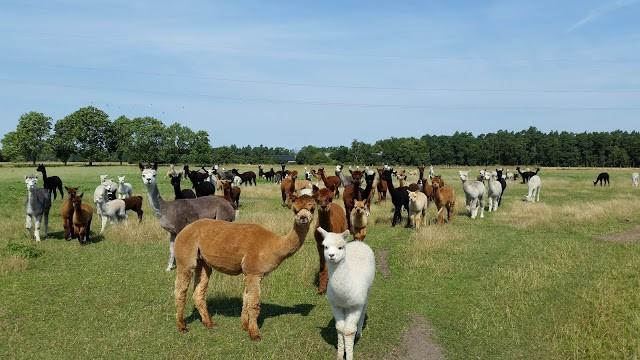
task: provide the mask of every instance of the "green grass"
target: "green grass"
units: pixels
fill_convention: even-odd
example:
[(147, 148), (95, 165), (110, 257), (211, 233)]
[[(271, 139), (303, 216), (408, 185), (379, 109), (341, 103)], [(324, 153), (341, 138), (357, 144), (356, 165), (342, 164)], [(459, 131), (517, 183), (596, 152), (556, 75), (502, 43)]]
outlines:
[[(541, 204), (522, 203), (527, 186), (509, 182), (502, 209), (476, 221), (463, 216), (463, 194), (454, 169), (443, 170), (445, 181), (456, 186), (458, 214), (451, 225), (429, 227), (418, 233), (401, 227), (390, 228), (390, 202), (374, 205), (367, 240), (374, 250), (388, 249), (391, 275), (384, 279), (379, 272), (371, 290), (366, 328), (355, 348), (357, 358), (382, 359), (401, 343), (401, 336), (412, 313), (425, 316), (433, 325), (437, 339), (450, 359), (575, 358), (636, 358), (640, 352), (640, 245), (600, 241), (595, 235), (626, 230), (640, 223), (640, 191), (631, 190), (629, 170), (611, 170), (611, 188), (592, 187), (597, 169), (542, 169)], [(167, 239), (145, 202), (145, 222), (109, 227), (104, 235), (88, 246), (63, 241), (58, 199), (51, 210), (50, 237), (37, 245), (24, 228), (25, 176), (31, 169), (0, 167), (0, 305), (0, 358), (188, 358), (325, 359), (334, 357), (335, 331), (327, 298), (315, 294), (314, 281), (318, 258), (311, 233), (302, 249), (265, 279), (262, 286), (261, 343), (252, 343), (240, 327), (242, 278), (215, 274), (209, 285), (208, 304), (218, 328), (206, 331), (188, 299), (189, 334), (178, 334), (174, 323), (173, 274), (164, 271), (168, 255)], [(280, 207), (279, 186), (262, 183), (256, 188), (242, 187), (240, 222), (258, 222), (279, 233), (285, 233), (292, 223), (290, 210)], [(49, 172), (92, 196), (99, 174), (126, 175), (137, 194), (145, 194), (137, 167), (54, 167)], [(165, 198), (173, 198), (168, 180), (160, 178), (160, 189)], [(94, 220), (93, 231), (99, 231), (99, 222)]]

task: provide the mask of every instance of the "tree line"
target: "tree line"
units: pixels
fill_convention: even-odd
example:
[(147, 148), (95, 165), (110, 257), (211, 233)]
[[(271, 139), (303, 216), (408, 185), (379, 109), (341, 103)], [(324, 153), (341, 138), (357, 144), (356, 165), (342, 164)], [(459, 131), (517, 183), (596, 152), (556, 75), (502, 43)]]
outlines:
[(291, 155), (300, 164), (382, 164), (413, 165), (426, 164), (480, 166), (495, 164), (511, 165), (526, 164), (545, 166), (640, 167), (640, 135), (639, 131), (587, 132), (580, 133), (551, 131), (546, 134), (533, 127), (520, 131), (500, 131), (475, 136), (468, 132), (457, 132), (452, 135), (425, 135), (419, 138), (412, 137), (383, 139), (371, 144), (354, 139), (349, 146), (318, 147), (312, 145), (304, 146), (298, 151), (281, 147), (254, 146), (230, 146), (212, 147), (207, 131), (195, 131), (178, 123), (167, 126), (161, 121), (152, 117), (129, 118), (121, 116), (111, 122), (106, 112), (91, 106), (81, 108), (54, 123), (52, 118), (36, 111), (21, 115), (15, 130), (6, 134), (1, 141), (0, 161), (30, 161), (34, 164), (39, 160), (84, 161), (90, 164), (97, 161), (116, 161), (122, 162), (157, 161), (167, 163), (223, 164), (228, 163), (280, 163), (283, 155)]

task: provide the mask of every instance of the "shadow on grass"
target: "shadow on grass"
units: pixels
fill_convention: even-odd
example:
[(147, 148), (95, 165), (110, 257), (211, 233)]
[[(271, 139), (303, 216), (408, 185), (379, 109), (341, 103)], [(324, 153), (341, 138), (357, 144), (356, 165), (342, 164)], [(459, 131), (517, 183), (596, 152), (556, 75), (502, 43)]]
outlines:
[[(326, 343), (332, 346), (337, 349), (337, 333), (335, 327), (335, 319), (332, 317), (328, 324), (324, 328), (320, 328), (320, 332), (322, 337)], [(365, 314), (365, 319), (363, 325), (363, 334), (367, 327), (368, 316), (369, 315)], [(359, 340), (359, 337), (357, 337), (354, 343), (357, 344)]]
[[(240, 317), (242, 308), (242, 299), (237, 297), (229, 298), (227, 297), (207, 298), (207, 308), (211, 316)], [(293, 314), (298, 314), (306, 317), (315, 306), (312, 304), (299, 304), (292, 306), (283, 306), (275, 304), (265, 303), (261, 303), (261, 307), (260, 314), (258, 318), (258, 326), (261, 327), (265, 319), (282, 315)], [(197, 320), (201, 322), (201, 318), (197, 309), (193, 308), (192, 312), (185, 320), (187, 324), (191, 323)]]
[[(49, 240), (64, 240), (64, 231), (57, 231), (53, 232), (49, 232), (47, 236), (48, 241)], [(98, 243), (104, 240), (104, 235), (100, 235), (100, 234), (93, 231), (91, 231), (91, 233), (89, 237), (88, 243)], [(67, 240), (70, 242), (73, 241), (78, 241), (77, 238), (73, 237)]]

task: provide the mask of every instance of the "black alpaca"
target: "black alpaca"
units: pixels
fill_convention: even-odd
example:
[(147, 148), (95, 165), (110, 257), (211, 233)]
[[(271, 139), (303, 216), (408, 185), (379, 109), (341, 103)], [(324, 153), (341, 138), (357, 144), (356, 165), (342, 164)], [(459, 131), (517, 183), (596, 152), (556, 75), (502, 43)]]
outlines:
[(192, 187), (195, 191), (196, 196), (199, 197), (213, 195), (215, 194), (215, 186), (210, 182), (204, 180), (208, 178), (208, 174), (204, 174), (197, 171), (190, 171), (187, 165), (184, 166), (185, 173), (192, 183)]
[(264, 175), (267, 181), (274, 182), (275, 182), (275, 177), (276, 173), (273, 168), (270, 168), (270, 170), (264, 173)]
[(46, 169), (44, 164), (39, 164), (36, 170), (42, 173), (44, 186), (43, 187), (49, 191), (50, 199), (53, 192), (53, 199), (57, 198), (56, 188), (60, 192), (61, 198), (64, 198), (62, 189), (63, 185), (61, 179), (57, 176), (47, 177)]
[[(394, 226), (398, 223), (402, 221), (402, 207), (409, 213), (409, 198), (407, 188), (406, 186), (395, 188), (392, 181), (392, 170), (384, 170), (382, 178), (384, 180), (387, 182), (388, 190), (392, 198), (392, 202), (394, 206), (394, 213), (392, 222), (392, 226)], [(410, 228), (410, 218), (411, 217), (407, 216), (407, 223), (405, 227)]]
[(196, 198), (196, 194), (190, 189), (186, 189), (182, 190), (181, 189), (180, 183), (182, 178), (182, 174), (177, 174), (179, 175), (170, 175), (171, 179), (171, 183), (174, 189), (175, 199), (191, 199)]
[(500, 196), (498, 200), (498, 205), (501, 206), (501, 200), (507, 186), (507, 182), (506, 181), (503, 177), (503, 170), (501, 169), (496, 169), (497, 176), (497, 180), (500, 182), (502, 189), (501, 195)]
[(243, 173), (239, 173), (238, 169), (233, 169), (231, 170), (235, 177), (236, 176), (237, 176), (241, 178), (243, 184), (247, 185), (247, 184), (251, 185), (253, 183), (254, 187), (255, 186), (257, 185), (256, 180), (256, 174), (252, 171), (248, 171)]
[(522, 178), (522, 184), (528, 183), (529, 180), (532, 176), (537, 175), (537, 174), (540, 169), (538, 167), (535, 172), (529, 171), (522, 172), (520, 171), (520, 167), (515, 168)]
[(607, 172), (603, 172), (598, 175), (596, 181), (593, 182), (594, 186), (599, 182), (601, 187), (602, 185), (603, 187), (603, 183), (608, 186), (610, 185), (610, 181), (609, 179), (610, 177), (608, 173)]
[(202, 173), (196, 170), (192, 171), (191, 172), (188, 165), (184, 165), (183, 169), (185, 174), (192, 182), (195, 186), (195, 184), (204, 182), (209, 176), (208, 173)]

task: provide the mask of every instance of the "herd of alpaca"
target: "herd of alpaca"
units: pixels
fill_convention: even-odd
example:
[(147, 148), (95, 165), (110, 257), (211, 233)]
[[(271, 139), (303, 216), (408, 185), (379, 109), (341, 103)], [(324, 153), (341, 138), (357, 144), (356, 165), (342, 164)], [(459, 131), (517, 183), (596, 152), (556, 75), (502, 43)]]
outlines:
[[(163, 200), (157, 184), (158, 163), (145, 165), (139, 163), (140, 174), (147, 193), (149, 206), (169, 239), (169, 258), (166, 271), (176, 268), (174, 293), (176, 304), (176, 322), (179, 332), (187, 331), (184, 313), (187, 289), (194, 278), (193, 301), (204, 325), (209, 329), (214, 326), (206, 301), (208, 283), (213, 269), (228, 275), (244, 275), (243, 304), (240, 317), (242, 327), (253, 341), (261, 339), (258, 321), (260, 310), (260, 286), (262, 279), (301, 248), (312, 225), (319, 261), (317, 293), (326, 295), (332, 309), (337, 335), (337, 357), (352, 359), (355, 339), (362, 334), (369, 292), (375, 276), (375, 255), (365, 242), (374, 193), (378, 192), (377, 203), (384, 202), (389, 193), (393, 207), (392, 227), (401, 222), (403, 210), (407, 212), (406, 227), (413, 227), (418, 231), (428, 224), (429, 204), (435, 204), (437, 224), (451, 223), (455, 213), (456, 195), (454, 186), (445, 183), (431, 165), (425, 177), (426, 166), (418, 166), (417, 171), (395, 170), (389, 166), (377, 169), (349, 167), (349, 174), (343, 174), (343, 165), (336, 166), (335, 176), (326, 176), (324, 168), (304, 170), (304, 179), (299, 179), (296, 170), (266, 171), (258, 165), (258, 175), (251, 171), (226, 170), (215, 167), (193, 171), (186, 164), (180, 172), (172, 165), (167, 174), (174, 191), (174, 200)], [(44, 188), (37, 188), (37, 176), (24, 177), (27, 188), (27, 229), (35, 225), (34, 238), (40, 242), (40, 225), (44, 219), (44, 237), (48, 231), (48, 215), (57, 190), (63, 198), (60, 212), (63, 222), (65, 240), (76, 239), (83, 245), (89, 243), (94, 208), (75, 187), (65, 187), (68, 197), (61, 192), (62, 182), (57, 176), (47, 176), (45, 167), (41, 163), (36, 170), (43, 173)], [(242, 184), (256, 186), (258, 177), (269, 182), (279, 181), (283, 204), (293, 212), (293, 226), (286, 235), (278, 235), (258, 224), (236, 223)], [(484, 208), (493, 213), (501, 206), (508, 180), (515, 180), (515, 174), (497, 168), (496, 171), (481, 170), (477, 179), (467, 171), (458, 172), (464, 194), (467, 213), (471, 219), (484, 218)], [(115, 183), (106, 175), (102, 175), (94, 192), (93, 205), (101, 220), (101, 235), (108, 224), (126, 221), (128, 210), (135, 211), (142, 222), (143, 198), (134, 194), (132, 185), (121, 175)], [(539, 202), (542, 184), (539, 170), (522, 172), (518, 166), (517, 171), (528, 189), (524, 201)], [(609, 185), (609, 173), (600, 173), (593, 184)], [(632, 186), (638, 188), (639, 173), (632, 173)], [(190, 179), (191, 188), (181, 189), (182, 178)], [(416, 183), (407, 184), (408, 174), (418, 177)], [(333, 202), (339, 195), (341, 186), (343, 206)], [(317, 222), (312, 222), (317, 209)], [(222, 192), (215, 195), (217, 186)]]

